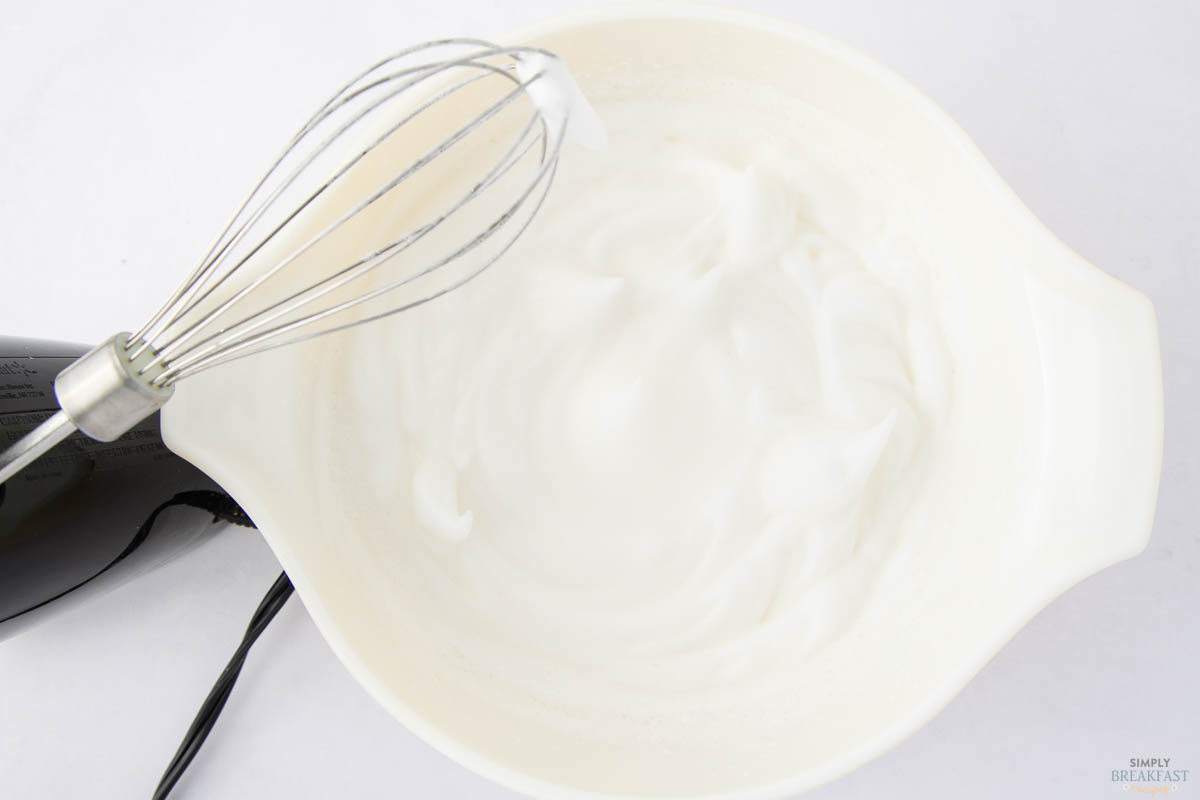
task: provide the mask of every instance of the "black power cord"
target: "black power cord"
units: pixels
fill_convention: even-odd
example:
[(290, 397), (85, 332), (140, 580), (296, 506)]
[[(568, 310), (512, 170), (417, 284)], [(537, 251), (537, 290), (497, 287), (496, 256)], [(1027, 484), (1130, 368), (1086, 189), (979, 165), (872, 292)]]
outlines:
[(163, 800), (171, 791), (197, 753), (213, 727), (225, 704), (241, 671), (250, 648), (259, 637), (286, 602), (293, 592), (293, 587), (286, 573), (281, 573), (270, 588), (253, 615), (240, 645), (224, 669), (206, 698), (160, 781), (151, 800)]
[[(232, 691), (251, 647), (284, 605), (293, 592), (293, 587), (285, 571), (274, 582), (255, 611), (239, 646), (213, 686), (185, 735), (152, 796), (152, 800), (164, 800), (172, 790), (196, 755), (212, 729)], [(138, 542), (147, 536), (163, 510), (171, 506), (184, 505), (203, 509), (213, 514), (213, 522), (226, 521), (246, 527), (255, 527), (252, 521), (232, 499), (222, 493), (209, 491), (183, 492), (156, 508), (137, 533)]]

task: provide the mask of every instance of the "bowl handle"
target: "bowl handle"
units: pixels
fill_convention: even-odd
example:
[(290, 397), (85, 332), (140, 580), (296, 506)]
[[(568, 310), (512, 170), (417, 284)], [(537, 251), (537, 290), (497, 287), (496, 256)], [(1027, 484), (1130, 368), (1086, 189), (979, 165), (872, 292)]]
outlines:
[(1042, 483), (1046, 489), (1042, 506), (1048, 547), (1062, 551), (1060, 564), (1072, 564), (1080, 577), (1140, 553), (1149, 543), (1162, 458), (1163, 424), (1162, 374), (1154, 308), (1147, 298), (1059, 245), (1065, 255), (1026, 273), (1025, 286), (1041, 361), (1045, 408), (1043, 438), (1047, 452), (1057, 455), (1048, 461)]

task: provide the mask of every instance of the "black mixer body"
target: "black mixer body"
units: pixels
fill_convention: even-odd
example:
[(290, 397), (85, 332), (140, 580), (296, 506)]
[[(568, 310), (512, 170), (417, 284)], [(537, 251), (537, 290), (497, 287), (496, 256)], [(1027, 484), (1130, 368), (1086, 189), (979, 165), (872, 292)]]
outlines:
[[(0, 487), (0, 640), (161, 564), (205, 540), (217, 530), (213, 518), (240, 512), (208, 477), (165, 447), (160, 434), (157, 412), (111, 443), (95, 442), (76, 432)], [(90, 348), (61, 343), (0, 337), (0, 447), (12, 443), (59, 409), (54, 392), (54, 376)], [(215, 503), (217, 511), (195, 508)]]

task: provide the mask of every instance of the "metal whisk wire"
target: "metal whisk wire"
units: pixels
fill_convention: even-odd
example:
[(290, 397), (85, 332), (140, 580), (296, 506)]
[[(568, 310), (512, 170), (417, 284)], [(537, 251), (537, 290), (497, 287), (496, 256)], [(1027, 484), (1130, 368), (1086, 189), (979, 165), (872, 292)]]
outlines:
[[(511, 248), (539, 210), (553, 180), (567, 124), (566, 113), (552, 122), (529, 91), (555, 56), (538, 48), (498, 46), (478, 39), (447, 39), (410, 47), (372, 65), (338, 90), (300, 129), (247, 196), (185, 280), (135, 334), (116, 334), (60, 373), (54, 387), (62, 409), (0, 454), (0, 484), (76, 430), (102, 441), (112, 441), (167, 402), (177, 381), (220, 364), (396, 314), (453, 291), (481, 273)], [(449, 196), (431, 216), (343, 263), (308, 265), (299, 274), (289, 270), (339, 234), (354, 235), (353, 225), (376, 224), (365, 213), (401, 186), (431, 175), (429, 168), (470, 137), (502, 152), (461, 189), (442, 187)], [(424, 119), (433, 118), (452, 96), (485, 87), (489, 78), (504, 82), (504, 92), (473, 112), (397, 169), (383, 169), (384, 180), (319, 226), (309, 217), (323, 209), (337, 188)], [(435, 232), (471, 205), (484, 209), (484, 222), (450, 245), (439, 245)], [(425, 242), (441, 254), (416, 256), (416, 266), (392, 277), (378, 271)], [(282, 297), (272, 297), (263, 287), (276, 278), (285, 280)], [(291, 190), (302, 196), (293, 206), (283, 201)], [(279, 256), (270, 253), (292, 241), (300, 242)], [(512, 121), (527, 99), (528, 117)], [(529, 173), (522, 183), (516, 166), (524, 164)], [(489, 208), (480, 198), (487, 195), (500, 201)], [(411, 295), (392, 294), (405, 287), (416, 287)], [(487, 127), (492, 120), (506, 120), (506, 127)], [(319, 169), (325, 159), (335, 162), (331, 170)], [(504, 183), (507, 194), (488, 191)]]
[[(158, 341), (177, 322), (202, 305), (220, 286), (361, 159), (417, 116), (466, 87), (494, 74), (511, 82), (514, 88), (269, 269), (209, 312), (209, 316), (219, 315), (287, 266), (321, 240), (430, 163), (524, 95), (529, 85), (542, 77), (540, 72), (523, 81), (509, 68), (499, 67), (485, 59), (549, 53), (531, 48), (501, 48), (479, 40), (453, 39), (413, 47), (380, 61), (345, 85), (303, 126), (247, 198), (189, 278), (131, 339), (130, 350), (133, 358), (152, 348), (155, 354), (141, 373), (164, 367), (153, 382), (160, 387), (217, 364), (406, 310), (457, 288), (498, 259), (524, 229), (541, 203), (553, 177), (563, 131), (550, 131), (544, 117), (534, 112), (507, 152), (480, 181), (435, 219), (292, 295), (260, 309), (227, 328), (195, 339), (208, 320), (204, 317)], [(506, 211), (461, 248), (402, 279), (311, 315), (263, 330), (265, 326), (347, 284), (419, 241), (501, 178), (534, 147), (540, 145), (539, 170)], [(419, 85), (459, 67), (478, 71), (425, 99), (343, 164), (246, 254), (226, 270), (220, 269), (228, 256), (279, 197), (316, 158), (373, 111)], [(286, 339), (281, 337), (408, 284), (465, 255), (504, 227), (540, 187), (530, 213), (504, 246), (476, 270), (416, 300), (403, 303), (385, 313)], [(320, 144), (246, 216), (246, 211), (286, 160), (320, 124), (359, 97), (381, 86), (390, 90), (356, 113)], [(409, 56), (448, 46), (469, 46), (477, 49), (452, 60), (428, 61), (381, 75), (388, 66)]]

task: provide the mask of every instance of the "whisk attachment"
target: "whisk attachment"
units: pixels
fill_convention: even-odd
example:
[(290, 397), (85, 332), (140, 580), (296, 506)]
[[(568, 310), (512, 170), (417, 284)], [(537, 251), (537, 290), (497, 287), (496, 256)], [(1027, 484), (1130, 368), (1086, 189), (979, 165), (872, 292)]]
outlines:
[(77, 429), (93, 438), (110, 442), (169, 400), (175, 382), (219, 364), (375, 320), (418, 306), (466, 284), (502, 256), (534, 219), (553, 179), (571, 110), (544, 100), (578, 94), (574, 86), (561, 86), (565, 72), (552, 54), (536, 48), (500, 46), (476, 39), (449, 39), (411, 47), (371, 66), (336, 92), (297, 132), (179, 288), (138, 330), (112, 337), (62, 372), (55, 384), (61, 410), (0, 455), (0, 484)]
[(78, 430), (96, 441), (109, 442), (115, 440), (162, 406), (173, 394), (173, 385), (157, 386), (154, 381), (161, 373), (161, 367), (154, 367), (150, 352), (133, 358), (127, 346), (130, 334), (122, 333), (111, 337), (64, 369), (55, 379), (55, 394), (60, 406), (58, 411), (0, 454), (0, 484)]

